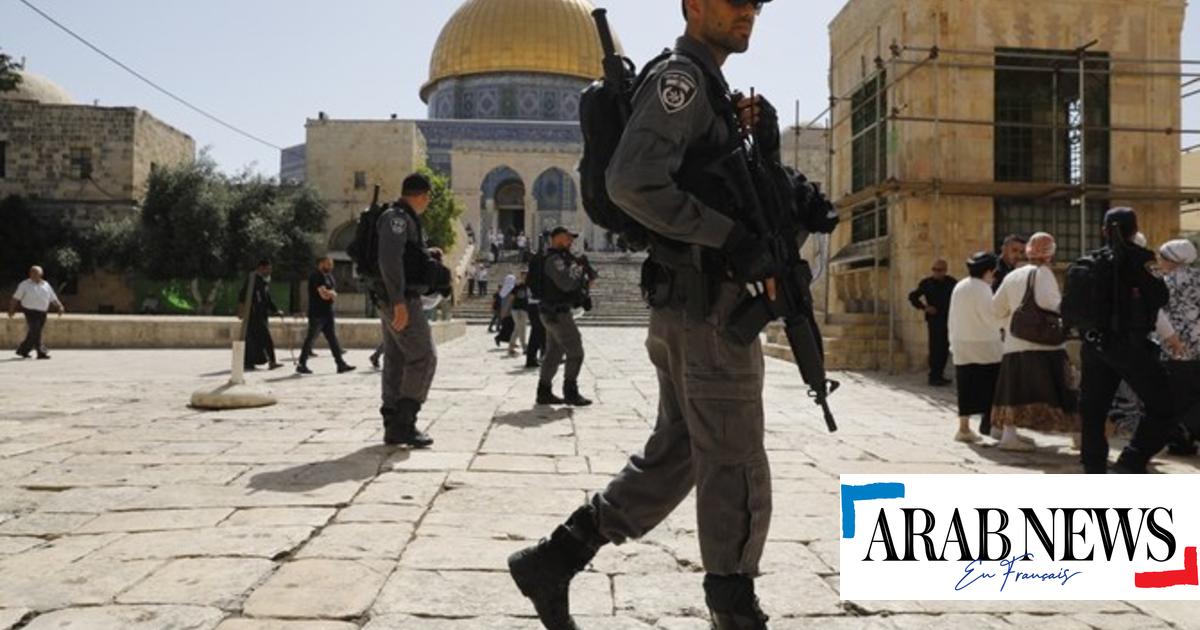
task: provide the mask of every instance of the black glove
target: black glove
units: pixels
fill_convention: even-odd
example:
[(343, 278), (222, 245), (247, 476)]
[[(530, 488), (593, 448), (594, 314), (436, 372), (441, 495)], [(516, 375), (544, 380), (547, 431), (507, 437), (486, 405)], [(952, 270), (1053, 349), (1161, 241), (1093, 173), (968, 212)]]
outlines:
[(735, 224), (722, 247), (733, 273), (734, 280), (744, 283), (758, 282), (776, 275), (777, 262), (768, 247), (765, 241), (752, 234), (739, 224)]
[(764, 155), (771, 156), (779, 152), (781, 145), (781, 139), (777, 109), (764, 97), (759, 96), (759, 115), (757, 124), (754, 131), (755, 137), (760, 144), (760, 149)]

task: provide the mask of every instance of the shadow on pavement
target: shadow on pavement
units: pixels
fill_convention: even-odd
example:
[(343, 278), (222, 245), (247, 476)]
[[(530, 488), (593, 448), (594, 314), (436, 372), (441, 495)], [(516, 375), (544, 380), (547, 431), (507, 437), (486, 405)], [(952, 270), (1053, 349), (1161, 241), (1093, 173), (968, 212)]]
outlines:
[(537, 406), (531, 409), (499, 414), (494, 417), (494, 423), (521, 428), (533, 428), (561, 421), (571, 416), (571, 410), (567, 408), (554, 408), (546, 406)]
[(198, 375), (200, 378), (204, 378), (222, 376), (228, 375), (232, 372), (228, 369), (223, 370), (210, 372)]
[(362, 481), (378, 475), (384, 462), (396, 452), (394, 448), (382, 445), (376, 445), (361, 449), (334, 460), (307, 463), (276, 471), (263, 472), (255, 475), (249, 480), (249, 487), (258, 490), (295, 493), (315, 490), (326, 486), (348, 481)]

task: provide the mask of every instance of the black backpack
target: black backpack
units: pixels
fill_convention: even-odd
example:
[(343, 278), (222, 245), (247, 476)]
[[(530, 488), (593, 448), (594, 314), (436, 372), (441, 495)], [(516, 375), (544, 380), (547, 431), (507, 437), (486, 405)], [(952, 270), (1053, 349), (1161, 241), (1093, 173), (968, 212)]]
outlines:
[(546, 257), (546, 252), (538, 252), (530, 258), (526, 272), (526, 278), (525, 283), (528, 290), (529, 297), (536, 300), (541, 300), (543, 296), (544, 268)]
[(1066, 327), (1075, 329), (1085, 335), (1090, 332), (1103, 333), (1114, 332), (1114, 287), (1116, 268), (1113, 252), (1107, 248), (1091, 252), (1068, 266), (1061, 305), (1061, 313)]
[(580, 119), (584, 145), (583, 156), (579, 165), (582, 206), (593, 224), (624, 237), (634, 251), (644, 249), (648, 244), (649, 231), (611, 200), (607, 189), (606, 172), (626, 128), (632, 107), (633, 96), (645, 80), (649, 70), (671, 55), (669, 50), (647, 63), (640, 74), (636, 74), (633, 62), (621, 57), (624, 72), (619, 81), (600, 80), (593, 83), (583, 91), (580, 103)]
[(380, 187), (376, 185), (372, 205), (361, 213), (357, 224), (354, 238), (347, 248), (347, 253), (355, 265), (359, 276), (372, 279), (380, 277), (378, 262), (378, 233), (377, 228), (379, 219), (388, 207), (378, 203)]

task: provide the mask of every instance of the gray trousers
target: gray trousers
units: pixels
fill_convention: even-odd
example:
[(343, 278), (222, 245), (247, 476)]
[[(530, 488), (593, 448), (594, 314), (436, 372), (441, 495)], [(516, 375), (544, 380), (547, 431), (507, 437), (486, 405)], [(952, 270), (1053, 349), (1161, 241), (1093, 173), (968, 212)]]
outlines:
[(393, 318), (392, 309), (386, 306), (381, 307), (384, 363), (382, 373), (382, 403), (384, 408), (394, 409), (400, 399), (410, 399), (423, 404), (426, 400), (437, 368), (437, 357), (431, 329), (425, 315), (420, 297), (411, 297), (406, 299), (409, 316), (408, 326), (402, 332), (397, 332), (390, 326)]
[(692, 490), (696, 490), (698, 534), (704, 570), (717, 575), (757, 575), (772, 511), (770, 470), (764, 445), (763, 356), (759, 341), (745, 347), (720, 335), (721, 313), (727, 314), (738, 289), (724, 286), (715, 316), (700, 322), (689, 320), (681, 310), (659, 309), (652, 311), (646, 347), (658, 374), (660, 400), (656, 425), (641, 453), (633, 456), (605, 490), (593, 497), (601, 533), (615, 544), (641, 537), (663, 521)]
[(545, 331), (545, 344), (544, 356), (540, 371), (540, 380), (547, 383), (552, 382), (558, 371), (559, 366), (565, 362), (564, 379), (568, 381), (577, 381), (585, 357), (581, 334), (571, 311), (556, 313), (547, 312), (544, 305), (540, 314)]

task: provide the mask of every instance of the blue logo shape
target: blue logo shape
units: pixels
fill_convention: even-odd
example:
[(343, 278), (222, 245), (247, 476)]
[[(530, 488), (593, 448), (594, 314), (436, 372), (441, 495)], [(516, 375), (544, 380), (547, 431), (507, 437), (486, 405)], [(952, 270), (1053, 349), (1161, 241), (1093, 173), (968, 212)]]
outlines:
[(855, 503), (860, 501), (905, 498), (905, 485), (901, 483), (876, 483), (861, 486), (841, 485), (842, 526), (842, 538), (855, 538)]

